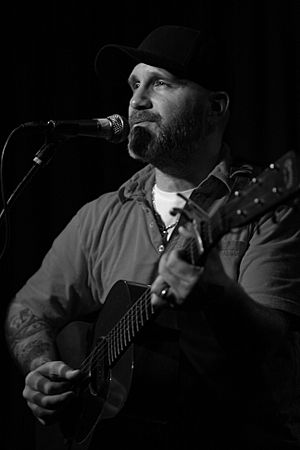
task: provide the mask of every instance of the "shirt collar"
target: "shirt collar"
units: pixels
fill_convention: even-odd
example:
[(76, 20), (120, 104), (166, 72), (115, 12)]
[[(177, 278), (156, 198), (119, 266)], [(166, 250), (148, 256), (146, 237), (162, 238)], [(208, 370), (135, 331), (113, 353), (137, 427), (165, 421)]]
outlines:
[[(149, 164), (136, 173), (119, 188), (119, 197), (122, 202), (124, 202), (132, 198), (148, 198), (150, 192), (155, 182), (155, 168)], [(240, 174), (247, 175), (251, 173), (252, 167), (248, 166), (244, 166), (234, 167), (232, 164), (232, 158), (230, 150), (227, 144), (224, 143), (221, 150), (220, 161), (200, 184), (198, 188), (202, 186), (210, 177), (218, 178), (226, 187), (229, 194), (232, 189), (235, 176)]]

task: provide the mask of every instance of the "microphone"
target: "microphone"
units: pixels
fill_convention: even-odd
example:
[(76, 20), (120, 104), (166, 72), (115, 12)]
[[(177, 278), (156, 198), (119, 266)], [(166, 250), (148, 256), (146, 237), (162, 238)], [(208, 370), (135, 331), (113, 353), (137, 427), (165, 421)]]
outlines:
[(113, 143), (119, 143), (125, 141), (129, 133), (129, 125), (127, 120), (122, 115), (114, 114), (105, 118), (101, 118), (78, 120), (61, 120), (57, 121), (51, 120), (47, 122), (28, 122), (21, 125), (22, 129), (27, 129), (39, 132), (50, 133), (55, 136), (63, 136), (71, 138), (77, 136), (85, 136), (99, 138), (103, 138)]

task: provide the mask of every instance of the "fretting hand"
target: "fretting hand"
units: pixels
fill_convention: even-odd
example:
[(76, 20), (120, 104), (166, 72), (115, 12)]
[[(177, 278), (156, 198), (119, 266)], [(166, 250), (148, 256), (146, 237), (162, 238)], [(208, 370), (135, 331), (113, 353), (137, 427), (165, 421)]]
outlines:
[[(203, 291), (208, 292), (211, 286), (225, 288), (234, 282), (226, 274), (217, 249), (213, 248), (208, 254), (203, 267), (199, 267), (191, 264), (184, 259), (180, 250), (173, 250), (163, 255), (162, 256), (159, 264), (158, 275), (151, 287), (152, 295), (151, 301), (154, 306), (164, 306), (169, 304), (172, 306), (180, 306), (184, 303), (199, 282)], [(179, 231), (187, 240), (193, 236), (192, 232), (181, 226)]]

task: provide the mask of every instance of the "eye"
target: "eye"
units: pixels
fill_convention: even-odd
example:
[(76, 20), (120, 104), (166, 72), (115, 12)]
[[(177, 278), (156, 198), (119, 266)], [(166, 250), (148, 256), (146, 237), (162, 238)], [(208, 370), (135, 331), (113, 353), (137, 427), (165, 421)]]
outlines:
[(164, 80), (160, 79), (158, 79), (154, 81), (154, 86), (167, 86), (167, 84)]
[(140, 84), (140, 83), (139, 81), (135, 81), (135, 82), (130, 83), (130, 87), (132, 91), (133, 91), (139, 88)]

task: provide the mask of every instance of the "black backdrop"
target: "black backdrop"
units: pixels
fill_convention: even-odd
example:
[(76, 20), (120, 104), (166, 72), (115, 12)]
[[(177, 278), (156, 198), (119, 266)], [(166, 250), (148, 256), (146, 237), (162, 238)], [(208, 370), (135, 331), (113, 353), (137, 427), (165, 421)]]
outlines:
[[(100, 86), (94, 71), (94, 58), (100, 46), (112, 42), (136, 45), (154, 27), (164, 24), (177, 24), (198, 27), (211, 26), (239, 52), (235, 65), (234, 106), (227, 139), (235, 155), (265, 165), (291, 149), (299, 153), (299, 103), (297, 99), (297, 62), (299, 50), (299, 1), (231, 1), (199, 0), (195, 2), (146, 3), (116, 5), (111, 2), (74, 2), (53, 0), (49, 2), (15, 2), (1, 6), (2, 13), (1, 66), (1, 95), (2, 123), (0, 141), (3, 146), (10, 132), (21, 123), (34, 120), (67, 119), (103, 117), (113, 113), (126, 114), (127, 94), (109, 90), (107, 86)], [(11, 212), (11, 237), (8, 249), (0, 264), (2, 288), (1, 323), (3, 323), (7, 305), (11, 297), (39, 265), (43, 256), (54, 238), (80, 206), (104, 192), (114, 189), (140, 167), (127, 156), (125, 144), (116, 145), (90, 138), (78, 138), (63, 144), (50, 163), (37, 174), (15, 204)], [(21, 396), (23, 380), (8, 355), (2, 335), (2, 368), (3, 432), (0, 441), (1, 449), (34, 449), (34, 435), (33, 420)], [(4, 178), (7, 194), (12, 190), (32, 165), (32, 159), (44, 138), (17, 133), (10, 141), (5, 155)]]

